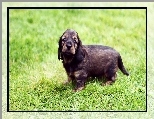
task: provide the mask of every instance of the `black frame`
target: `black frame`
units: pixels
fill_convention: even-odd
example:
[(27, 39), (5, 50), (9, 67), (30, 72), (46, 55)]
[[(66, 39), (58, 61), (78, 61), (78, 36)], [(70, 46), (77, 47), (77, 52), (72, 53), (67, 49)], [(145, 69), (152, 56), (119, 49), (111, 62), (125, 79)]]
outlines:
[[(147, 7), (7, 7), (7, 112), (147, 112)], [(9, 70), (10, 72), (9, 67), (9, 10), (12, 9), (145, 9), (146, 11), (146, 110), (144, 111), (10, 111), (9, 108)]]

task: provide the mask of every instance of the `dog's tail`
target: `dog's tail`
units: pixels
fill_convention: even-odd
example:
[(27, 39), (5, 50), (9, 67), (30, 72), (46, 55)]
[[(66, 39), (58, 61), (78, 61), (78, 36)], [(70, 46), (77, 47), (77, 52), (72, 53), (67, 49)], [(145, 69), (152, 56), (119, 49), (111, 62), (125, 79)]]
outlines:
[(119, 69), (123, 72), (122, 73), (128, 76), (129, 74), (126, 70), (123, 64), (121, 56), (119, 54), (118, 59), (118, 65)]

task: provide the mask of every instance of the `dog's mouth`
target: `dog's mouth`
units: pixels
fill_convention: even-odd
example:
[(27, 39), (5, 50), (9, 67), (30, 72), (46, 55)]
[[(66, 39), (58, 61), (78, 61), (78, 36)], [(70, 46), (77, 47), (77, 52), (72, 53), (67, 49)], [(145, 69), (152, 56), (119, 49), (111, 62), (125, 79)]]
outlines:
[(63, 52), (64, 55), (70, 56), (75, 55), (73, 53), (69, 52)]

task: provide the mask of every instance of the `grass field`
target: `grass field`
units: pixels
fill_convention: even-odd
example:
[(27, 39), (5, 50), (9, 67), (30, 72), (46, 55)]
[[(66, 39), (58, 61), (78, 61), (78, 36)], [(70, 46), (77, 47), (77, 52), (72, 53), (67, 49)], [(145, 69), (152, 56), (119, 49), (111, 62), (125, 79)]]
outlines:
[[(38, 110), (49, 111), (66, 111), (70, 110), (75, 111), (107, 111), (111, 110), (116, 111), (146, 111), (146, 18), (145, 10), (72, 10), (55, 10), (49, 9), (47, 10), (10, 10), (9, 33), (9, 85), (9, 101), (10, 111), (15, 110), (19, 111), (23, 110), (28, 111)], [(76, 30), (82, 40), (82, 44), (98, 44), (107, 45), (112, 47), (119, 51), (123, 59), (124, 64), (130, 75), (129, 77), (125, 76), (119, 70), (116, 83), (111, 86), (101, 86), (98, 80), (91, 81), (86, 84), (85, 90), (76, 93), (72, 92), (72, 88), (71, 84), (65, 86), (61, 83), (68, 78), (67, 77), (61, 62), (58, 60), (57, 51), (59, 38), (68, 27)]]

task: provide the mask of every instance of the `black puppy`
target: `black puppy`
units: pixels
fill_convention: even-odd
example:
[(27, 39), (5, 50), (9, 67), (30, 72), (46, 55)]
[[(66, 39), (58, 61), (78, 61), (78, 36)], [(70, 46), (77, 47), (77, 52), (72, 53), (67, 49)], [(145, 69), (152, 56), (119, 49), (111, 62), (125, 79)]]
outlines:
[(89, 76), (90, 77), (105, 77), (106, 79), (106, 84), (112, 84), (114, 81), (115, 83), (116, 73), (118, 69), (119, 68), (123, 73), (124, 74), (128, 76), (129, 74), (126, 70), (123, 64), (122, 59), (120, 55), (117, 51), (112, 48), (107, 46), (97, 45), (82, 45), (82, 44), (77, 32), (71, 29), (67, 29), (60, 38), (59, 42), (58, 55), (58, 59), (63, 61), (63, 65), (65, 69), (68, 76), (68, 80), (65, 83), (72, 81), (73, 85), (75, 86), (74, 91), (78, 91), (83, 89), (85, 87), (85, 83)]

